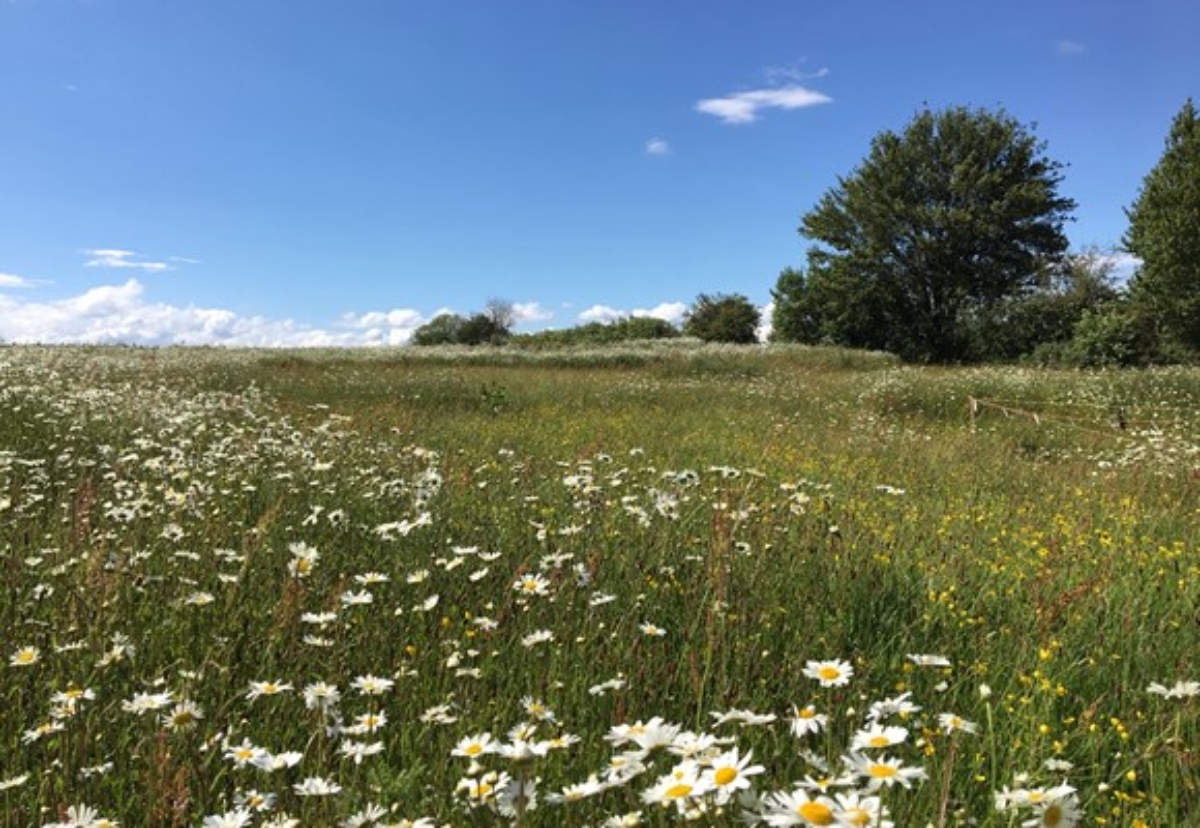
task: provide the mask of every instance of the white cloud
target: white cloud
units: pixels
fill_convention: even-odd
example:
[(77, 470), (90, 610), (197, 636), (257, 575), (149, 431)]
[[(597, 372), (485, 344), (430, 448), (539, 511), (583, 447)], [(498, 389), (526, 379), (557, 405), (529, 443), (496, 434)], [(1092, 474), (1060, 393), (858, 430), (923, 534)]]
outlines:
[(1118, 285), (1126, 285), (1136, 273), (1143, 263), (1141, 259), (1127, 252), (1121, 251), (1115, 251), (1095, 254), (1095, 260), (1097, 264), (1110, 270), (1112, 277)]
[(680, 302), (665, 302), (649, 309), (635, 309), (630, 311), (620, 310), (604, 305), (594, 305), (581, 312), (577, 317), (583, 323), (595, 322), (610, 323), (626, 317), (647, 317), (661, 319), (676, 325), (680, 324), (688, 308), (687, 304)]
[[(454, 312), (444, 307), (429, 315), (407, 308), (343, 314), (329, 326), (317, 327), (286, 319), (274, 319), (258, 315), (247, 316), (225, 308), (174, 305), (153, 300), (146, 285), (134, 277), (122, 283), (96, 286), (72, 297), (34, 302), (0, 290), (0, 342), (66, 344), (122, 344), (148, 346), (201, 345), (240, 347), (342, 347), (395, 346), (407, 344), (415, 330), (439, 314)], [(598, 304), (577, 315), (581, 321), (612, 321), (625, 317), (654, 317), (679, 326), (689, 305), (682, 302), (664, 302), (652, 307), (621, 310)], [(535, 301), (512, 305), (516, 324), (552, 321), (556, 314)], [(0, 288), (33, 286), (40, 283), (7, 274), (0, 274)]]
[(689, 306), (682, 302), (664, 302), (648, 310), (636, 309), (632, 312), (632, 316), (645, 316), (664, 320), (673, 324), (681, 324)]
[[(160, 272), (172, 269), (171, 265), (166, 262), (144, 260), (139, 258), (137, 252), (118, 249), (88, 249), (83, 252), (90, 257), (84, 265), (88, 267), (120, 269), (136, 269), (148, 272)], [(185, 262), (190, 261), (177, 257), (173, 257), (172, 261)]]
[(770, 301), (764, 306), (760, 308), (760, 323), (756, 331), (756, 336), (760, 342), (768, 342), (773, 331), (773, 314), (775, 305), (774, 301)]
[(98, 286), (71, 298), (47, 302), (18, 301), (0, 293), (0, 340), (12, 342), (159, 345), (181, 344), (268, 347), (315, 347), (397, 345), (406, 343), (413, 330), (426, 320), (417, 311), (397, 310), (344, 316), (338, 330), (315, 328), (289, 320), (274, 320), (259, 316), (245, 316), (220, 308), (181, 307), (146, 300), (144, 286), (134, 278), (122, 284)]
[(799, 64), (789, 64), (791, 65), (768, 67), (762, 71), (769, 84), (773, 85), (788, 84), (802, 84), (810, 80), (823, 78), (829, 75), (829, 69), (824, 67), (815, 71), (804, 71)]
[(359, 315), (351, 313), (343, 316), (343, 320), (350, 328), (366, 329), (382, 327), (415, 329), (427, 320), (417, 311), (408, 309), (395, 309), (386, 312), (377, 311), (369, 312)]
[(581, 312), (578, 316), (579, 321), (586, 323), (597, 322), (607, 323), (615, 321), (629, 315), (628, 313), (603, 305), (594, 305)]
[(0, 272), (0, 289), (9, 288), (31, 288), (39, 283), (18, 275)]
[(1086, 51), (1086, 47), (1082, 44), (1076, 41), (1065, 39), (1061, 39), (1055, 42), (1055, 52), (1060, 56), (1068, 57), (1082, 54)]
[(749, 123), (758, 120), (760, 111), (770, 108), (794, 109), (832, 102), (828, 96), (799, 85), (794, 84), (776, 88), (754, 90), (738, 93), (722, 98), (716, 98), (699, 101), (695, 106), (695, 110), (721, 118), (724, 123), (733, 124)]
[(521, 303), (519, 302), (512, 305), (514, 320), (516, 324), (548, 321), (554, 318), (554, 312), (544, 308), (537, 302), (529, 302)]
[(669, 144), (665, 139), (659, 137), (655, 137), (648, 140), (645, 144), (645, 154), (653, 156), (664, 156), (671, 154), (671, 148)]

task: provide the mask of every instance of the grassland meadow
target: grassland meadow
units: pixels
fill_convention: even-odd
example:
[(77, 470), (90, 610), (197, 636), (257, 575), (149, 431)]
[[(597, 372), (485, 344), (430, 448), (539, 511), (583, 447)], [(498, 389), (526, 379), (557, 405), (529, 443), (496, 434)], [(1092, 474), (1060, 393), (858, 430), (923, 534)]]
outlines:
[(675, 343), (530, 353), (509, 349), (248, 350), (6, 346), (0, 349), (0, 827), (37, 826), (592, 826), (740, 825), (910, 828), (914, 826), (1186, 828), (1200, 823), (1200, 371), (1180, 368), (1125, 372), (903, 367), (885, 355), (796, 347), (727, 347)]

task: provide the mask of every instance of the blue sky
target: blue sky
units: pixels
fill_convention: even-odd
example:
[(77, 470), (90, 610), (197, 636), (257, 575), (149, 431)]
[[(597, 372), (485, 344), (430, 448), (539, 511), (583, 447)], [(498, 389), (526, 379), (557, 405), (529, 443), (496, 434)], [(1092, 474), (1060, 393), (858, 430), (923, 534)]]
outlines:
[(866, 156), (873, 135), (902, 128), (923, 105), (1003, 108), (1047, 143), (1047, 155), (1068, 165), (1061, 191), (1079, 203), (1068, 232), (1075, 247), (1118, 245), (1141, 180), (1159, 159), (1171, 119), (1189, 96), (1200, 97), (1200, 4), (1189, 0), (887, 1), (734, 0), (0, 0), (0, 338), (5, 341), (272, 344), (396, 344), (439, 311), (472, 312), (495, 296), (515, 303), (526, 331), (639, 312), (675, 319), (699, 292), (739, 292), (764, 306), (780, 269), (804, 263), (798, 218)]

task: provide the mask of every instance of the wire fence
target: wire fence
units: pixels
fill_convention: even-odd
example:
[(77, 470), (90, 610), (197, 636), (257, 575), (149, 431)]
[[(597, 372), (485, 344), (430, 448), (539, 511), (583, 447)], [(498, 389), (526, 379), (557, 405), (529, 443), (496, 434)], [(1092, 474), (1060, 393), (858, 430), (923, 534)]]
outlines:
[(1106, 437), (1124, 436), (1134, 432), (1149, 430), (1199, 430), (1200, 412), (1179, 409), (1165, 413), (1166, 417), (1147, 418), (1140, 410), (1117, 404), (1104, 405), (1100, 404), (1040, 402), (1035, 405), (1028, 402), (974, 397), (968, 397), (968, 410), (971, 429), (977, 428), (980, 417), (987, 411), (995, 411), (1008, 418), (1024, 418), (1038, 425), (1055, 424)]

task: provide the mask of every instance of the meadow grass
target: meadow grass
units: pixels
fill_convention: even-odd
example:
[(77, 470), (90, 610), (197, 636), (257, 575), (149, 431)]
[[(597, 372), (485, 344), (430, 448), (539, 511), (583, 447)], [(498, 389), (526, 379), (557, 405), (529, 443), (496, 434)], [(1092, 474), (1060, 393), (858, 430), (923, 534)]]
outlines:
[(677, 342), (527, 353), (511, 349), (328, 351), (0, 347), (0, 623), (8, 649), (0, 666), (0, 825), (252, 826), (737, 824), (886, 826), (1188, 826), (1200, 824), (1200, 550), (1200, 374), (1193, 369), (1083, 373), (1007, 368), (910, 368), (884, 355), (809, 348), (724, 348)]

